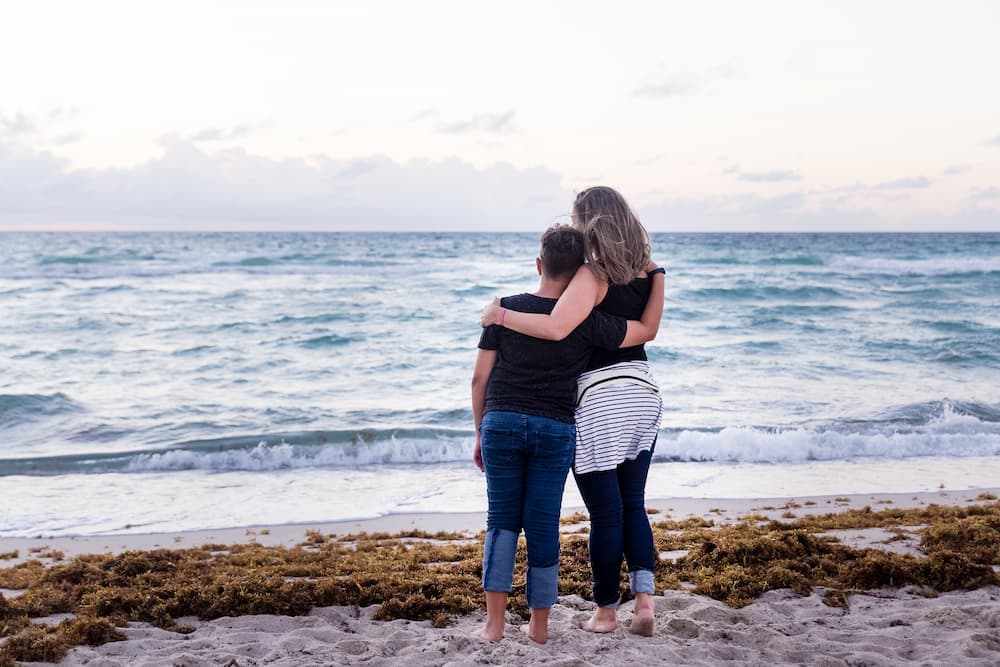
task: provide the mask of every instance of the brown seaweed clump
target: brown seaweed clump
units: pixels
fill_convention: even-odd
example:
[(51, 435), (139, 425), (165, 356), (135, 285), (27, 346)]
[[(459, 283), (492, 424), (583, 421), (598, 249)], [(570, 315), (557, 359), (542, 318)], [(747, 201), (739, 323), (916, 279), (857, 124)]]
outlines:
[[(410, 537), (353, 535), (350, 547), (338, 539), (309, 535), (306, 542), (293, 548), (265, 547), (255, 543), (236, 545), (208, 545), (193, 549), (134, 551), (113, 555), (86, 555), (46, 568), (38, 560), (0, 570), (0, 587), (25, 590), (21, 596), (0, 602), (0, 635), (7, 638), (0, 650), (0, 664), (14, 660), (57, 661), (70, 646), (122, 639), (115, 629), (133, 621), (144, 621), (167, 630), (182, 632), (188, 629), (176, 625), (175, 617), (193, 615), (204, 619), (251, 614), (303, 615), (316, 606), (342, 605), (357, 606), (381, 605), (377, 618), (410, 618), (445, 625), (453, 615), (471, 612), (480, 606), (481, 547), (464, 539), (451, 544), (438, 538), (455, 537), (446, 533), (434, 534), (435, 542), (410, 542)], [(78, 616), (51, 629), (28, 619), (58, 613), (72, 613)]]
[[(1000, 563), (1000, 502), (985, 506), (945, 507), (934, 505), (916, 510), (888, 509), (877, 512), (868, 507), (831, 514), (808, 516), (789, 523), (763, 520), (757, 515), (742, 518), (744, 523), (707, 529), (677, 526), (676, 522), (653, 523), (655, 544), (660, 551), (687, 550), (687, 555), (674, 562), (663, 562), (657, 573), (658, 586), (669, 588), (676, 580), (694, 583), (695, 591), (723, 601), (734, 607), (745, 606), (770, 589), (790, 588), (804, 595), (817, 585), (830, 589), (825, 598), (828, 604), (845, 607), (848, 592), (911, 585), (934, 591), (968, 589), (999, 583), (992, 566)], [(851, 549), (823, 532), (829, 530), (883, 528), (894, 532), (901, 526), (912, 526), (921, 537), (922, 558), (875, 549)]]
[[(399, 534), (359, 534), (336, 537), (311, 531), (298, 547), (266, 547), (256, 543), (126, 552), (116, 555), (84, 555), (46, 567), (38, 559), (0, 570), (0, 587), (25, 591), (15, 599), (0, 598), (0, 667), (19, 661), (58, 661), (71, 646), (123, 639), (117, 628), (137, 620), (174, 632), (189, 632), (174, 620), (187, 615), (204, 619), (250, 614), (303, 615), (316, 606), (379, 606), (374, 618), (426, 620), (440, 628), (456, 616), (481, 609), (481, 539), (462, 534), (412, 531)], [(846, 607), (851, 593), (874, 588), (913, 585), (929, 593), (998, 583), (992, 565), (1000, 564), (1000, 503), (959, 507), (932, 506), (913, 510), (865, 508), (783, 522), (756, 516), (743, 517), (742, 523), (721, 526), (700, 518), (653, 523), (654, 539), (659, 551), (687, 551), (683, 558), (661, 562), (656, 574), (658, 589), (679, 588), (687, 581), (699, 592), (737, 607), (749, 604), (766, 591), (788, 587), (802, 594), (824, 586), (826, 604)], [(920, 536), (921, 557), (849, 547), (823, 532), (836, 529), (880, 527), (901, 534), (904, 526)], [(559, 592), (591, 598), (591, 578), (586, 537), (574, 534), (563, 536)], [(511, 600), (513, 612), (526, 616), (523, 583), (516, 585)], [(75, 616), (51, 628), (30, 619), (66, 612)], [(523, 541), (514, 580), (524, 582)]]

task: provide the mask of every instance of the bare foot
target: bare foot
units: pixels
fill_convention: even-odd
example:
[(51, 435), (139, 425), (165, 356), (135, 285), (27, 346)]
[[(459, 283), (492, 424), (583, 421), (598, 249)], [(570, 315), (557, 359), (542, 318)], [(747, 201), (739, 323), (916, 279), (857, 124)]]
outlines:
[(599, 607), (590, 618), (580, 626), (586, 631), (597, 633), (609, 633), (617, 629), (617, 623), (616, 610), (613, 608), (605, 608)]
[(655, 618), (653, 608), (649, 607), (642, 607), (634, 610), (632, 619), (630, 624), (629, 631), (634, 634), (649, 637), (653, 636), (655, 627)]
[(504, 627), (500, 627), (499, 630), (491, 628), (487, 625), (484, 625), (481, 629), (473, 633), (474, 636), (489, 642), (497, 643), (502, 639)]
[(531, 640), (539, 644), (545, 644), (547, 641), (547, 630), (537, 632), (533, 632), (529, 622), (519, 626), (520, 631)]

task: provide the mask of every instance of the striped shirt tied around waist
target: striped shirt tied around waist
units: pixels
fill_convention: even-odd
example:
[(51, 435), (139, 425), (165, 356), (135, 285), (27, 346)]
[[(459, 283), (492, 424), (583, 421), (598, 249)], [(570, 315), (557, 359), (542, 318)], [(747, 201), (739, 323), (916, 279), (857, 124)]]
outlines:
[(662, 403), (657, 386), (645, 361), (629, 361), (586, 372), (579, 377), (576, 409), (577, 443), (574, 471), (578, 474), (615, 469), (622, 462), (636, 458), (639, 454), (652, 448), (657, 436), (662, 415)]

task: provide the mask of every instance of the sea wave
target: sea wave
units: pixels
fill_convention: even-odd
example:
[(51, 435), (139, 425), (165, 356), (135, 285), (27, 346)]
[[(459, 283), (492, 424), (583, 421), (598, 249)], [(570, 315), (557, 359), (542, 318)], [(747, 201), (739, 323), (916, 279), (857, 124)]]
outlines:
[(1000, 277), (1000, 259), (993, 257), (966, 257), (959, 256), (915, 258), (902, 258), (846, 256), (832, 258), (828, 265), (833, 269), (850, 275), (859, 276), (885, 275), (890, 276), (934, 276), (944, 278), (964, 278), (982, 276)]
[(657, 441), (655, 460), (773, 463), (797, 463), (809, 461), (846, 460), (871, 457), (897, 459), (931, 456), (948, 456), (959, 457), (1000, 455), (1000, 409), (987, 405), (944, 400), (904, 406), (890, 410), (873, 420), (845, 420), (824, 427), (808, 428), (774, 428), (730, 427), (715, 431), (679, 431)]
[(776, 299), (805, 302), (818, 301), (825, 306), (825, 300), (851, 298), (836, 288), (818, 285), (809, 285), (796, 287), (754, 286), (749, 286), (737, 287), (720, 287), (700, 288), (684, 292), (681, 298), (688, 297), (695, 299), (703, 299), (727, 301), (768, 300)]
[(78, 411), (81, 407), (63, 393), (58, 392), (53, 394), (0, 394), (0, 428), (33, 420), (41, 417), (61, 414)]
[(299, 346), (311, 349), (345, 345), (360, 339), (358, 337), (350, 336), (342, 336), (335, 334), (329, 334), (327, 335), (310, 338), (299, 342)]
[(257, 471), (319, 467), (352, 467), (389, 464), (423, 464), (471, 460), (472, 446), (471, 433), (459, 430), (428, 428), (410, 429), (368, 429), (333, 431), (290, 432), (278, 434), (240, 436), (187, 442), (163, 449), (82, 453), (28, 458), (0, 459), (0, 475), (43, 475), (121, 473), (188, 470), (223, 471)]
[[(676, 461), (752, 463), (793, 463), (870, 458), (900, 459), (931, 456), (967, 457), (1000, 455), (1000, 407), (982, 404), (943, 400), (896, 407), (862, 420), (841, 420), (825, 425), (782, 428), (737, 426), (703, 430), (663, 428), (656, 447), (655, 461)], [(411, 465), (470, 462), (474, 441), (471, 430), (430, 427), (406, 429), (356, 429), (276, 433), (190, 441), (163, 449), (78, 454), (20, 459), (0, 459), (0, 475), (40, 475), (162, 472), (189, 470), (222, 471), (257, 471), (325, 467), (360, 467), (384, 465)]]

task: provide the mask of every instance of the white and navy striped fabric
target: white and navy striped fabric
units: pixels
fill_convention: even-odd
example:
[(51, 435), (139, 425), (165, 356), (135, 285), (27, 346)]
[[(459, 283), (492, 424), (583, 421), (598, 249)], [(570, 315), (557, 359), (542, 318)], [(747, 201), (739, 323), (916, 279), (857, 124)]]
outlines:
[[(662, 416), (662, 402), (646, 361), (629, 361), (586, 372), (579, 377), (578, 387), (588, 387), (596, 378), (601, 377), (600, 382), (589, 387), (582, 395), (576, 411), (577, 440), (574, 471), (579, 474), (615, 469), (622, 462), (636, 458), (639, 454), (652, 448), (659, 429)], [(620, 375), (624, 377), (607, 378)]]

